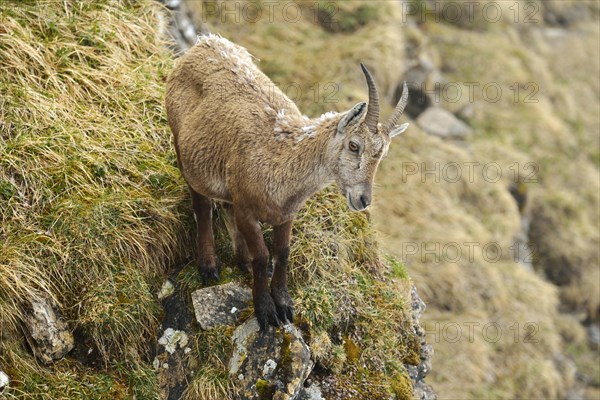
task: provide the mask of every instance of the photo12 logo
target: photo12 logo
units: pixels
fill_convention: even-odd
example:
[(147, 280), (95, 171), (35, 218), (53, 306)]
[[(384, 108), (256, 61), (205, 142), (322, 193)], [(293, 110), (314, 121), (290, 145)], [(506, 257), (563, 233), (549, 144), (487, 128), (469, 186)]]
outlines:
[(516, 343), (520, 343), (531, 344), (540, 342), (536, 336), (539, 331), (539, 324), (536, 322), (527, 322), (523, 323), (517, 322), (508, 325), (493, 321), (489, 322), (432, 322), (424, 321), (423, 324), (427, 337), (428, 343), (438, 343), (442, 342), (453, 343), (463, 342), (474, 343), (476, 340), (481, 339), (489, 343), (496, 343), (504, 339)]
[(540, 90), (540, 85), (535, 82), (514, 82), (509, 84), (507, 88), (497, 82), (475, 82), (471, 81), (461, 82), (434, 82), (431, 87), (422, 82), (416, 82), (406, 81), (410, 91), (420, 93), (421, 98), (427, 96), (434, 104), (466, 102), (473, 103), (480, 99), (487, 103), (498, 103), (503, 97), (508, 95), (513, 103), (519, 103), (528, 104), (537, 103), (540, 101), (536, 97)]
[(489, 183), (495, 183), (500, 181), (504, 177), (515, 183), (537, 183), (539, 167), (535, 162), (527, 162), (523, 163), (515, 162), (504, 168), (497, 162), (491, 162), (483, 163), (475, 161), (468, 161), (466, 162), (448, 162), (444, 163), (438, 162), (429, 163), (425, 162), (403, 162), (401, 166), (401, 179), (402, 183), (406, 183), (410, 179), (416, 179), (423, 183), (431, 182), (438, 183), (451, 183), (466, 182), (473, 183), (477, 180), (482, 180)]
[(220, 1), (202, 2), (201, 18), (203, 23), (207, 23), (211, 19), (216, 19), (223, 23), (229, 22), (238, 23), (244, 22), (249, 23), (256, 23), (261, 20), (271, 23), (279, 20), (288, 23), (296, 23), (303, 18), (309, 18), (315, 22), (336, 23), (336, 15), (339, 9), (338, 3), (331, 1), (304, 1), (300, 2), (292, 1), (268, 0), (266, 1)]
[(522, 23), (533, 24), (541, 22), (540, 14), (540, 6), (537, 2), (531, 1), (461, 1), (432, 1), (410, 0), (402, 2), (402, 21), (406, 22), (410, 19), (416, 19), (417, 23), (433, 22), (437, 23), (441, 22), (458, 23), (463, 21), (469, 23), (473, 23), (481, 19), (487, 23), (496, 23), (503, 20), (507, 20), (516, 23)]
[(485, 243), (473, 242), (448, 242), (444, 243), (436, 242), (403, 242), (401, 250), (402, 258), (402, 263), (408, 263), (416, 257), (421, 263), (458, 263), (462, 261), (472, 263), (478, 259), (482, 259), (487, 262), (494, 263), (509, 259), (515, 262), (525, 263), (529, 264), (534, 262), (537, 254), (537, 246), (533, 243), (515, 243), (504, 250), (498, 242), (489, 242)]

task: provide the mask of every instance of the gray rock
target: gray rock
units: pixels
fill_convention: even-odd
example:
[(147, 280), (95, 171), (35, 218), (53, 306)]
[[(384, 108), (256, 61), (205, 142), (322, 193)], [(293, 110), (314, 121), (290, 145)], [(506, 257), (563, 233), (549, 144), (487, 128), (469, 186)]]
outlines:
[(423, 400), (437, 400), (437, 395), (432, 388), (432, 387), (426, 384), (421, 380), (414, 385), (413, 389), (413, 393), (414, 399)]
[(176, 53), (183, 53), (196, 44), (198, 31), (202, 31), (202, 27), (195, 26), (192, 14), (188, 8), (187, 3), (180, 0), (160, 0), (170, 11), (163, 22), (167, 25), (165, 30), (170, 41), (170, 45)]
[(302, 388), (298, 398), (298, 400), (324, 400), (323, 396), (322, 398), (322, 393), (319, 385), (315, 382), (307, 387)]
[[(559, 26), (565, 28), (567, 28), (579, 22), (589, 20), (597, 16), (590, 6), (591, 5), (584, 2), (554, 1), (546, 1), (541, 3), (543, 10), (543, 18), (545, 23), (551, 26)], [(537, 22), (537, 18), (532, 19)]]
[(443, 138), (457, 139), (461, 139), (472, 133), (472, 129), (465, 123), (457, 118), (450, 112), (444, 109), (437, 107), (432, 107), (427, 109), (418, 117), (417, 122), (421, 128), (429, 134)]
[(412, 286), (411, 291), (411, 308), (413, 315), (413, 319), (418, 323), (419, 320), (426, 308), (426, 304), (423, 301), (419, 296), (416, 290), (416, 286)]
[(192, 300), (196, 318), (202, 329), (207, 330), (219, 326), (234, 325), (238, 318), (239, 312), (248, 307), (248, 304), (252, 297), (250, 289), (232, 282), (226, 284), (199, 289), (192, 293)]
[(2, 393), (6, 387), (8, 387), (10, 380), (7, 374), (0, 370), (0, 393)]
[(271, 328), (266, 332), (260, 332), (256, 318), (252, 318), (233, 332), (234, 352), (229, 364), (229, 375), (235, 389), (236, 398), (242, 400), (257, 400), (263, 398), (269, 398), (275, 400), (294, 400), (298, 399), (303, 388), (303, 384), (314, 366), (309, 349), (303, 339), (299, 330), (291, 324), (277, 329)]
[(31, 300), (30, 307), (25, 316), (24, 321), (26, 328), (27, 338), (35, 356), (45, 363), (48, 364), (65, 356), (74, 346), (74, 338), (66, 323), (61, 317), (58, 312), (53, 309), (54, 304), (49, 300), (39, 298)]
[(162, 300), (170, 296), (174, 293), (175, 287), (171, 281), (170, 280), (166, 280), (163, 284), (157, 296), (159, 300)]
[(425, 382), (425, 378), (430, 372), (432, 367), (433, 347), (425, 342), (426, 335), (425, 332), (420, 326), (419, 319), (426, 308), (425, 304), (419, 296), (414, 285), (411, 291), (411, 300), (412, 322), (415, 333), (420, 339), (421, 348), (419, 365), (405, 365), (409, 376), (413, 384), (413, 395), (415, 399), (424, 400), (437, 400), (437, 395), (432, 387)]
[(587, 329), (588, 334), (588, 338), (591, 346), (594, 348), (599, 348), (600, 346), (600, 326), (597, 324), (591, 324)]
[(166, 0), (164, 1), (163, 1), (166, 7), (170, 9), (177, 9), (179, 6), (180, 8), (181, 0)]

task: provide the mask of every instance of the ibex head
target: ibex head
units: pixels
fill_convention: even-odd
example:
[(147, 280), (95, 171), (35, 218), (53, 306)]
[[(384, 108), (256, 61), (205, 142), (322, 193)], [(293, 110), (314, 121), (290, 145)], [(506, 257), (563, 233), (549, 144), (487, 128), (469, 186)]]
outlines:
[(383, 124), (379, 124), (379, 97), (374, 80), (367, 68), (361, 64), (368, 85), (369, 95), (368, 105), (363, 102), (357, 104), (344, 115), (338, 124), (335, 138), (332, 142), (332, 151), (336, 152), (336, 157), (334, 161), (333, 172), (337, 183), (348, 202), (349, 207), (356, 212), (362, 210), (370, 205), (372, 197), (372, 187), (374, 178), (379, 162), (387, 153), (391, 139), (407, 129), (408, 123), (395, 127), (408, 101), (408, 89), (405, 82), (402, 95), (391, 117)]

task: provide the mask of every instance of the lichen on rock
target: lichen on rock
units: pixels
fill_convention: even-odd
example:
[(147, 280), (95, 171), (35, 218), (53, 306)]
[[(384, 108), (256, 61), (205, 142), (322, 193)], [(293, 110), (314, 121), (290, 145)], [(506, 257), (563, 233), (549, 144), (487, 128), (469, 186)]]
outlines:
[(48, 364), (65, 356), (74, 346), (74, 338), (66, 323), (58, 312), (54, 309), (56, 305), (51, 300), (40, 298), (31, 298), (30, 303), (29, 312), (25, 316), (24, 320), (27, 332), (27, 337), (34, 354), (44, 363)]
[(251, 298), (251, 294), (250, 289), (234, 282), (200, 289), (192, 293), (193, 306), (195, 311), (196, 319), (202, 329), (206, 330), (217, 326), (232, 325), (237, 321), (240, 311), (246, 309)]
[(234, 353), (229, 363), (229, 375), (235, 389), (237, 399), (244, 400), (261, 400), (265, 399), (286, 400), (292, 400), (297, 398), (306, 379), (312, 370), (314, 363), (311, 359), (310, 350), (304, 341), (301, 332), (294, 326), (289, 324), (277, 329), (271, 328), (265, 332), (260, 332), (257, 320), (253, 318), (236, 328), (233, 334)]
[(188, 343), (189, 338), (185, 331), (175, 330), (172, 328), (167, 328), (164, 332), (162, 337), (158, 341), (159, 344), (162, 345), (169, 354), (173, 354), (178, 347), (185, 349)]

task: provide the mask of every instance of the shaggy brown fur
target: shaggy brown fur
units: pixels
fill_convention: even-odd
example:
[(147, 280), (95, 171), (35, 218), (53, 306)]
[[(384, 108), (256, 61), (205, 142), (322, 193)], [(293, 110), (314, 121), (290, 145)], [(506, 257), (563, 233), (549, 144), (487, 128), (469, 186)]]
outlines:
[[(206, 279), (219, 277), (212, 228), (212, 199), (224, 202), (229, 213), (228, 226), (234, 242), (239, 264), (245, 268), (252, 266), (254, 303), (257, 317), (262, 329), (293, 318), (293, 304), (287, 289), (287, 264), (290, 236), (293, 218), (308, 197), (335, 181), (353, 210), (362, 210), (370, 204), (372, 183), (379, 161), (386, 154), (391, 138), (405, 129), (406, 125), (393, 129), (406, 101), (406, 91), (394, 115), (384, 126), (393, 125), (387, 130), (378, 125), (378, 101), (376, 89), (368, 71), (363, 67), (369, 85), (370, 103), (359, 103), (346, 113), (328, 113), (316, 119), (309, 119), (301, 114), (294, 103), (273, 84), (255, 65), (249, 53), (243, 48), (215, 35), (200, 37), (198, 44), (180, 60), (167, 82), (166, 106), (181, 171), (190, 188), (197, 225), (197, 252), (199, 266)], [(268, 282), (268, 251), (258, 222), (268, 223), (274, 227), (274, 253), (275, 267), (270, 289)]]

